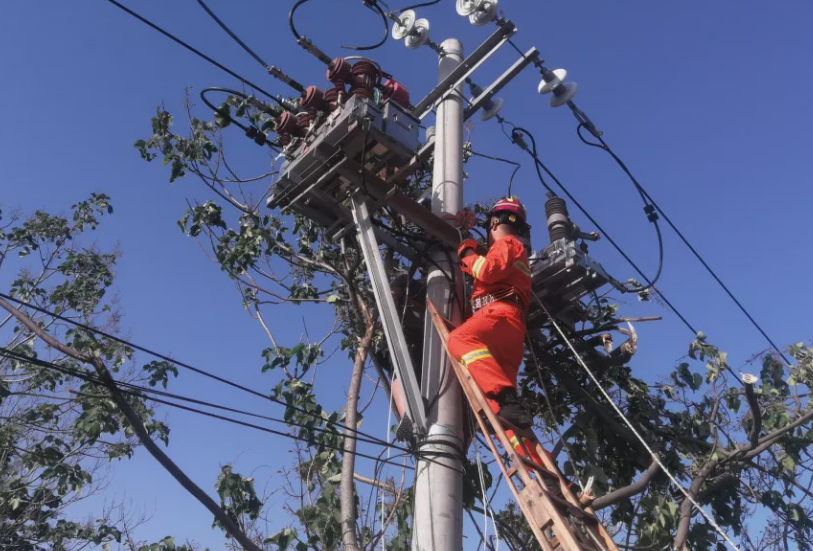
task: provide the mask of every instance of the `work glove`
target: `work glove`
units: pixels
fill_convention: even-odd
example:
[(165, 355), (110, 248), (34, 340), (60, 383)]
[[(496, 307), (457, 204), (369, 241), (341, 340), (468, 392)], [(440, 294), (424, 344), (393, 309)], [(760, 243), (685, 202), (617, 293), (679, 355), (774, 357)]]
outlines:
[(458, 256), (462, 259), (466, 255), (466, 251), (469, 250), (476, 253), (479, 247), (479, 243), (473, 239), (465, 239), (459, 246), (457, 252)]
[(457, 228), (463, 231), (469, 231), (477, 225), (477, 216), (473, 211), (465, 207), (454, 215), (445, 215), (441, 218), (450, 222)]

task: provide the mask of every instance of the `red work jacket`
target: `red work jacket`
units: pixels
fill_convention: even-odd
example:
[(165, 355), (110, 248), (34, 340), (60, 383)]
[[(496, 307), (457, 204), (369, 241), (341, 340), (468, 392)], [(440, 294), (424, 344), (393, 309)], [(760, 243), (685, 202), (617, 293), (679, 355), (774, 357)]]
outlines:
[(462, 259), (462, 271), (474, 277), (474, 288), (472, 299), (489, 294), (499, 297), (504, 297), (515, 293), (519, 298), (523, 308), (527, 309), (530, 303), (531, 287), (531, 272), (528, 262), (528, 255), (524, 246), (517, 237), (508, 235), (493, 243), (485, 256), (471, 254)]

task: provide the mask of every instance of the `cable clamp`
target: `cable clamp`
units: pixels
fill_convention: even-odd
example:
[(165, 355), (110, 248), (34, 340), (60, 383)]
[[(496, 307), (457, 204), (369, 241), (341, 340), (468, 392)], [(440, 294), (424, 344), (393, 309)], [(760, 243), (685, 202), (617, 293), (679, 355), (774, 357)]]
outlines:
[(651, 204), (647, 204), (644, 208), (644, 212), (645, 212), (649, 221), (653, 223), (657, 222), (659, 216), (655, 209), (655, 206)]
[(528, 151), (528, 146), (524, 139), (523, 139), (522, 135), (518, 130), (514, 129), (511, 134), (511, 142), (517, 145), (524, 150)]

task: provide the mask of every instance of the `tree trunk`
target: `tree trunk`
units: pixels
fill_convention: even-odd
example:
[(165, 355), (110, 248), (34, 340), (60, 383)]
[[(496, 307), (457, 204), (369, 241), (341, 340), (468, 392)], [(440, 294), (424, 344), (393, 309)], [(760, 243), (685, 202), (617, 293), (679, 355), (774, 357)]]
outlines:
[(355, 551), (359, 550), (356, 522), (357, 514), (356, 508), (354, 476), (355, 464), (355, 455), (357, 443), (356, 435), (351, 431), (357, 427), (358, 405), (362, 378), (370, 344), (373, 336), (374, 323), (369, 320), (364, 334), (357, 347), (350, 384), (347, 395), (345, 425), (346, 426), (343, 451), (340, 487), (340, 497), (342, 533), (342, 539), (345, 551)]

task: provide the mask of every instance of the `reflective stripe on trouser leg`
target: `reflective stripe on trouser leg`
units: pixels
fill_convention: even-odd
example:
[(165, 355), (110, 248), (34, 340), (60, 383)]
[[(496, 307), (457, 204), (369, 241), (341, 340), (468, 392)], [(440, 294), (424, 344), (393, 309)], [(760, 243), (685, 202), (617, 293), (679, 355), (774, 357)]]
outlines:
[(537, 453), (533, 442), (526, 438), (521, 436), (522, 440), (511, 430), (506, 430), (505, 433), (515, 451), (519, 456), (534, 462), (540, 467), (544, 469), (544, 463)]

